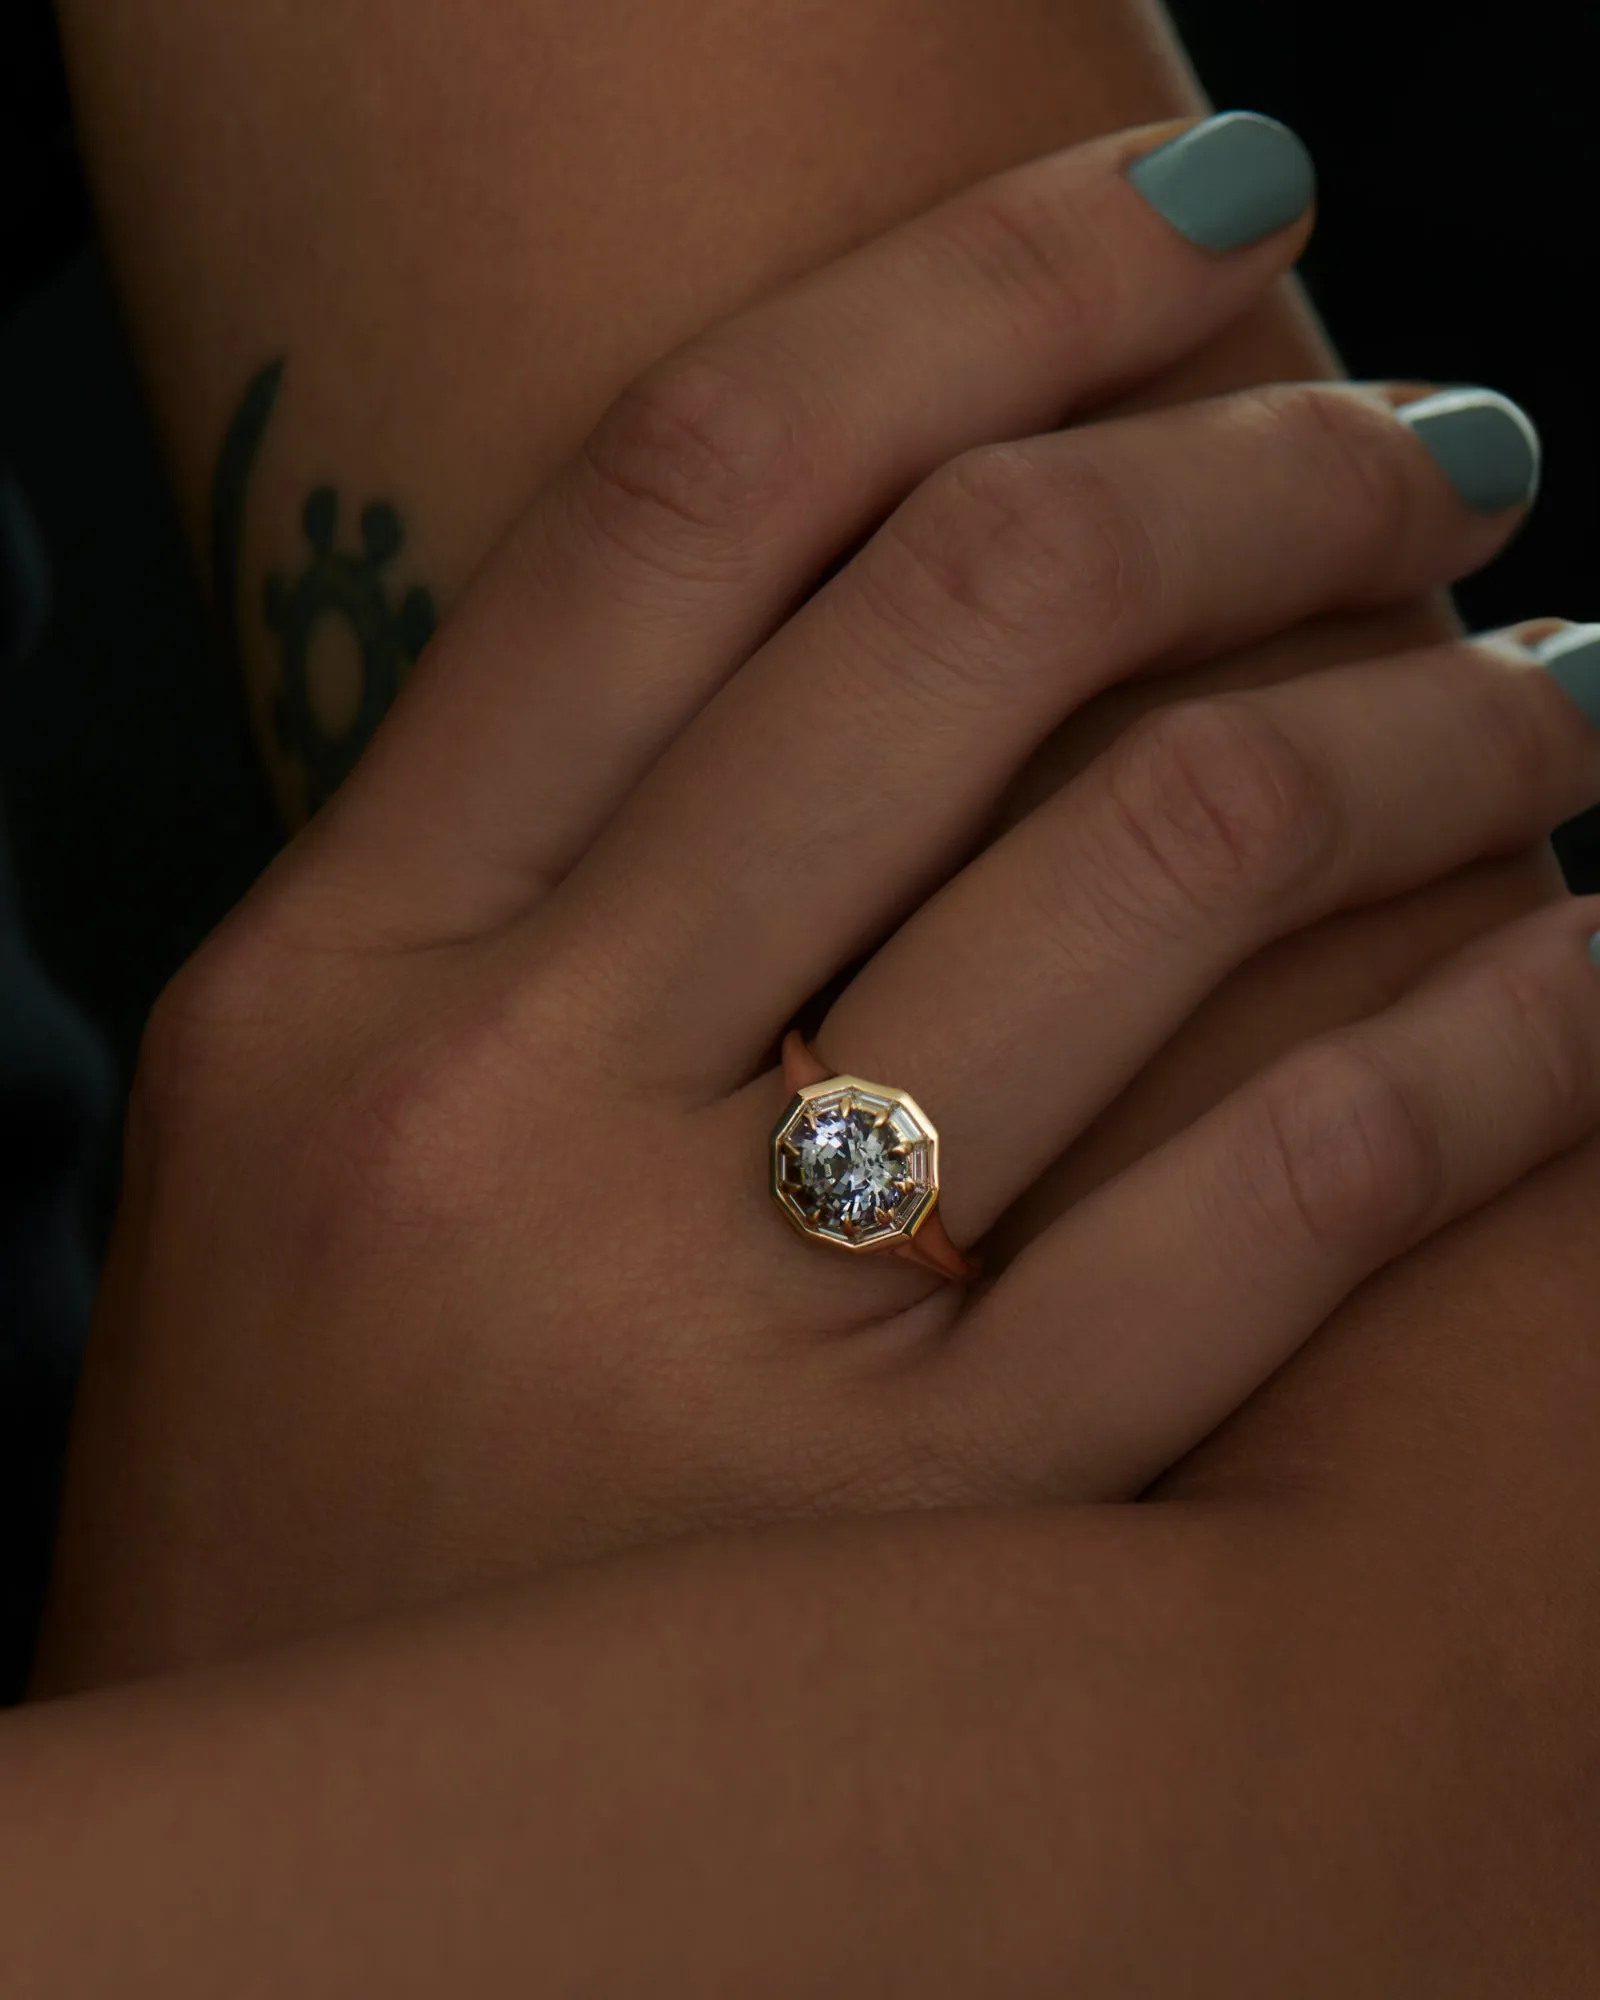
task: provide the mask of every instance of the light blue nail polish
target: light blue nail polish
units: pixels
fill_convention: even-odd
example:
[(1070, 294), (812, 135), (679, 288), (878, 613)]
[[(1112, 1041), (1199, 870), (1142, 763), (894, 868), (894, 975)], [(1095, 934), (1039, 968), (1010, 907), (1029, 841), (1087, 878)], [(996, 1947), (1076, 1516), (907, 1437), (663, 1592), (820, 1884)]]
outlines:
[(1538, 432), (1520, 407), (1502, 395), (1481, 388), (1457, 388), (1435, 394), (1399, 409), (1396, 414), (1423, 442), (1466, 504), (1481, 512), (1497, 512), (1511, 507), (1531, 505), (1538, 491), (1542, 454)]
[(1159, 214), (1193, 245), (1216, 251), (1233, 251), (1263, 240), (1305, 215), (1316, 197), (1316, 174), (1310, 155), (1299, 137), (1279, 122), (1255, 113), (1235, 112), (1212, 117), (1129, 166), (1126, 178)]
[(1533, 647), (1534, 653), (1562, 688), (1575, 702), (1593, 726), (1600, 728), (1600, 624), (1574, 625)]
[(1596, 966), (1600, 969), (1600, 933), (1596, 933), (1590, 940), (1589, 949), (1589, 955)]

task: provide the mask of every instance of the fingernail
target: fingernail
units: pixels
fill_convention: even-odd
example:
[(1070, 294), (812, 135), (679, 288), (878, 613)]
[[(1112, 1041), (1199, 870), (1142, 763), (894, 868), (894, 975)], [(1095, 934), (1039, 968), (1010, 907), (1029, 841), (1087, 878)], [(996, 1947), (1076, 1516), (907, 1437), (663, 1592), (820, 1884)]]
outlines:
[(1551, 675), (1582, 711), (1591, 724), (1600, 729), (1600, 624), (1573, 625), (1531, 649)]
[(1596, 933), (1589, 942), (1589, 956), (1596, 966), (1600, 969), (1600, 933)]
[(1212, 251), (1231, 251), (1263, 240), (1305, 215), (1316, 197), (1316, 171), (1304, 143), (1288, 127), (1257, 113), (1235, 112), (1214, 116), (1137, 161), (1125, 171), (1132, 185), (1187, 241)]
[(1493, 512), (1531, 504), (1538, 491), (1542, 455), (1538, 432), (1521, 407), (1496, 392), (1477, 388), (1460, 388), (1440, 392), (1399, 408), (1395, 415), (1417, 435), (1450, 480), (1461, 499), (1476, 511)]

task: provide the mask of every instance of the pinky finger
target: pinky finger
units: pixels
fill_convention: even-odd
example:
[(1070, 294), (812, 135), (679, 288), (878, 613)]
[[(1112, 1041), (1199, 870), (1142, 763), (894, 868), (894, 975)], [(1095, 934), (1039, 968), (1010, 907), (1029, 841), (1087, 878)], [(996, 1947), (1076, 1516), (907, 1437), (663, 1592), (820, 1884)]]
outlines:
[(1102, 1500), (1136, 1494), (1230, 1416), (1373, 1272), (1600, 1127), (1600, 898), (1563, 903), (1480, 941), (1394, 1007), (1354, 1028), (1304, 1046), (1096, 1193), (1035, 1242), (976, 1306), (935, 1361), (935, 1421), (970, 1487)]

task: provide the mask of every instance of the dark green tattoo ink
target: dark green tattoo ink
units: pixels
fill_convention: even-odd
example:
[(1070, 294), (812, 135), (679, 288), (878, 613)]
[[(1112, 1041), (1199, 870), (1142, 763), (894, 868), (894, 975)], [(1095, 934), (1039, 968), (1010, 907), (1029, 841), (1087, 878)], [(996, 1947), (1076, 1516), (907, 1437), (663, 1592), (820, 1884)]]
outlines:
[[(312, 553), (307, 566), (293, 582), (275, 574), (266, 581), (265, 616), (279, 643), (284, 678), (275, 716), (280, 743), (307, 769), (310, 809), (315, 811), (347, 777), (434, 631), (437, 621), (433, 598), (425, 588), (410, 589), (398, 606), (392, 605), (383, 572), (403, 548), (403, 528), (397, 511), (387, 503), (370, 503), (361, 514), (359, 551), (341, 550), (337, 545), (340, 497), (333, 488), (314, 490), (304, 509), (304, 532)], [(325, 617), (343, 617), (354, 632), (361, 658), (360, 692), (354, 719), (347, 731), (330, 737), (316, 717), (309, 682), (310, 649), (315, 626)]]
[[(404, 529), (398, 512), (389, 502), (373, 501), (361, 512), (359, 549), (339, 547), (340, 497), (333, 487), (318, 487), (305, 503), (303, 527), (310, 554), (305, 568), (293, 580), (273, 573), (263, 593), (266, 624), (277, 640), (282, 679), (274, 714), (279, 744), (306, 772), (309, 810), (316, 811), (347, 777), (437, 627), (436, 603), (427, 588), (413, 587), (395, 604), (384, 573), (404, 548)], [(219, 613), (227, 620), (236, 653), (241, 615), (239, 573), (245, 494), (284, 373), (281, 361), (264, 370), (251, 384), (225, 444), (213, 496), (213, 569)], [(317, 625), (328, 617), (346, 621), (360, 656), (360, 683), (355, 715), (346, 729), (331, 735), (317, 715), (310, 684), (311, 651)]]

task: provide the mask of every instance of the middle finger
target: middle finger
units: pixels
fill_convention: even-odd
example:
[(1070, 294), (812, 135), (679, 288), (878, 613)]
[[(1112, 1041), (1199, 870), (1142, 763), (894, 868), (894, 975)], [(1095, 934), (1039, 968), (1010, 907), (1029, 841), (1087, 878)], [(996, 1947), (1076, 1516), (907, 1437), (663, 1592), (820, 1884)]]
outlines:
[(803, 1001), (947, 877), (981, 833), (1006, 783), (1056, 723), (1097, 692), (1140, 671), (1189, 664), (1331, 610), (1403, 601), (1471, 572), (1507, 540), (1538, 483), (1538, 441), (1524, 414), (1487, 390), (1419, 400), (1398, 413), (1383, 390), (1294, 384), (967, 454), (924, 484), (841, 575), (803, 609), (703, 712), (564, 886), (565, 913), (592, 939), (594, 909), (605, 910), (606, 972), (624, 1046), (632, 1013), (655, 1078), (715, 1092), (743, 1080)]

